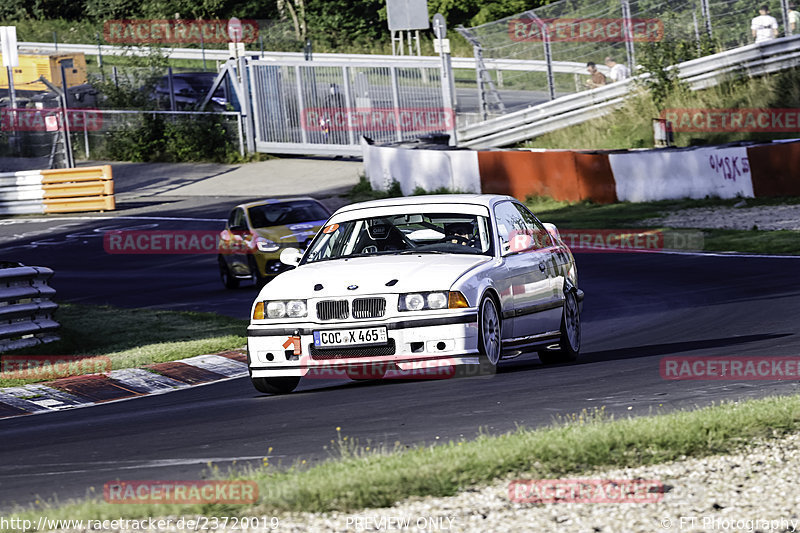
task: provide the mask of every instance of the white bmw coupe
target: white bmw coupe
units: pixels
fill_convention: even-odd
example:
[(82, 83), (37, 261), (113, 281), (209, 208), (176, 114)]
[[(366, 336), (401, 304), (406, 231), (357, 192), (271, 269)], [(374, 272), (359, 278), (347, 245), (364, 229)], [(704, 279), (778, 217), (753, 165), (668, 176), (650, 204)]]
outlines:
[[(352, 377), (381, 378), (388, 369), (411, 369), (421, 367), (476, 365), (483, 371), (493, 371), (501, 359), (536, 350), (543, 364), (576, 360), (581, 344), (580, 312), (584, 293), (578, 288), (575, 260), (552, 224), (543, 224), (522, 204), (509, 196), (457, 194), (384, 199), (345, 206), (333, 214), (304, 253), (292, 248), (282, 251), (281, 261), (295, 268), (279, 275), (262, 289), (253, 305), (248, 333), (248, 361), (252, 384), (261, 392), (277, 394), (294, 391), (301, 378), (321, 366), (342, 370)], [(373, 369), (365, 377), (363, 368)]]

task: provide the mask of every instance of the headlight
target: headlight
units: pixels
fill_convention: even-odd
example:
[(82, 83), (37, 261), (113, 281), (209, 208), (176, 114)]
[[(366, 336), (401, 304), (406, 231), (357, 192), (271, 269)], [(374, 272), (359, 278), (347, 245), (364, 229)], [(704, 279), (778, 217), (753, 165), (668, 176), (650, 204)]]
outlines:
[(404, 306), (406, 310), (415, 311), (423, 309), (425, 304), (425, 298), (420, 294), (416, 293), (412, 293), (404, 296), (403, 300)]
[(286, 313), (288, 317), (294, 318), (305, 317), (307, 314), (307, 309), (305, 301), (301, 300), (291, 300), (286, 303)]
[(284, 318), (286, 315), (286, 306), (285, 302), (281, 301), (272, 301), (267, 303), (266, 307), (267, 311), (267, 318)]
[(448, 297), (446, 293), (442, 292), (433, 292), (428, 294), (427, 299), (427, 304), (430, 309), (442, 309), (447, 307)]
[(430, 292), (402, 294), (399, 296), (398, 307), (399, 311), (439, 310), (442, 309), (464, 308), (469, 307), (463, 294), (457, 291), (436, 291)]
[(264, 252), (274, 252), (280, 249), (280, 246), (276, 243), (268, 239), (261, 237), (256, 238), (256, 245), (259, 251)]
[(265, 301), (266, 318), (276, 319), (283, 318), (301, 318), (307, 316), (307, 309), (306, 300), (278, 300), (274, 301)]

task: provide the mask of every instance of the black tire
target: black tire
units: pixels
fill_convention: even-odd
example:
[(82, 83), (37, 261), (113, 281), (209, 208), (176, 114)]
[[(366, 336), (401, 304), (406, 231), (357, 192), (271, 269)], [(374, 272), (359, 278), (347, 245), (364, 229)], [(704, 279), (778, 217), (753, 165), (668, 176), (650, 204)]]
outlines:
[[(495, 299), (486, 294), (481, 301), (479, 308), (478, 318), (479, 330), (478, 338), (479, 356), (479, 372), (482, 374), (495, 374), (502, 352), (502, 318)], [(470, 373), (462, 371), (461, 375)]]
[(248, 263), (251, 274), (256, 286), (259, 290), (265, 286), (270, 279), (261, 275), (256, 261), (252, 256), (248, 256)]
[(218, 260), (220, 275), (222, 282), (226, 289), (235, 289), (239, 287), (239, 279), (238, 279), (232, 275), (225, 261), (222, 257), (219, 257)]
[(292, 392), (297, 386), (301, 378), (296, 376), (294, 377), (275, 377), (271, 378), (259, 377), (251, 377), (252, 385), (260, 392), (270, 394), (286, 394)]
[(538, 352), (539, 358), (543, 364), (552, 364), (572, 362), (577, 360), (580, 351), (581, 337), (581, 329), (579, 308), (576, 293), (575, 291), (571, 290), (565, 293), (565, 297), (560, 329), (561, 333), (559, 344), (559, 348), (554, 350), (542, 350)]

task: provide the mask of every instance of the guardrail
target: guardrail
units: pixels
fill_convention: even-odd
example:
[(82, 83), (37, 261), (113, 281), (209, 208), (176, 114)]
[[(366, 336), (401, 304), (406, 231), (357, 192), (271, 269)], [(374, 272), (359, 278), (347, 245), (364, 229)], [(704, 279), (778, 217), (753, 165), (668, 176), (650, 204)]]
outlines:
[[(401, 56), (383, 55), (315, 53), (311, 62), (306, 62), (304, 53), (288, 52), (272, 52), (246, 51), (245, 56), (254, 56), (261, 60), (272, 61), (281, 61), (294, 60), (312, 65), (318, 63), (349, 61), (366, 61), (373, 65), (391, 66), (412, 68), (422, 66), (438, 68), (442, 62), (440, 56)], [(87, 55), (121, 55), (148, 56), (152, 49), (148, 47), (77, 44), (67, 44), (59, 43), (56, 49), (60, 52), (82, 52)], [(228, 49), (215, 49), (171, 48), (165, 47), (158, 50), (170, 59), (217, 60), (226, 61), (231, 57)], [(545, 60), (489, 59), (484, 59), (487, 68), (497, 70), (546, 72), (547, 68)], [(560, 73), (586, 74), (586, 66), (584, 62), (554, 61), (552, 71)], [(35, 42), (20, 42), (19, 47), (26, 50), (48, 52), (56, 51), (55, 43)], [(452, 57), (452, 68), (457, 69), (475, 69), (475, 59), (470, 57)], [(601, 71), (607, 72), (605, 65), (598, 65)]]
[(51, 317), (58, 306), (51, 299), (57, 291), (48, 285), (48, 281), (54, 274), (52, 269), (44, 267), (29, 267), (16, 263), (0, 263), (0, 353), (58, 340), (59, 336), (54, 332), (61, 326)]
[(107, 211), (115, 209), (115, 203), (111, 165), (62, 169), (23, 171), (0, 174), (0, 215), (37, 214), (91, 211)]
[[(477, 148), (491, 148), (512, 145), (558, 129), (581, 123), (610, 113), (632, 93), (637, 80), (644, 80), (649, 75), (643, 75), (580, 93), (561, 97), (551, 101), (468, 126), (458, 132), (459, 145)], [(800, 65), (800, 35), (746, 46), (682, 63), (672, 68), (679, 69), (679, 78), (689, 84), (692, 89), (701, 89), (714, 86), (736, 74), (744, 72), (750, 75), (759, 75), (775, 72)]]

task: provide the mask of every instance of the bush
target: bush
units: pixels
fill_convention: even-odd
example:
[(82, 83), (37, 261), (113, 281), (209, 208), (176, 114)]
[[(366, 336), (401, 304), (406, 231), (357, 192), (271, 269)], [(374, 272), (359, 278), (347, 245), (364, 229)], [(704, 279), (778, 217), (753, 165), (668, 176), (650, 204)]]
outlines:
[(108, 159), (138, 162), (178, 162), (207, 161), (227, 163), (239, 160), (239, 153), (230, 141), (222, 117), (211, 115), (193, 116), (179, 119), (165, 118), (161, 115), (144, 114), (140, 125), (117, 131), (107, 136), (103, 147), (104, 155)]

